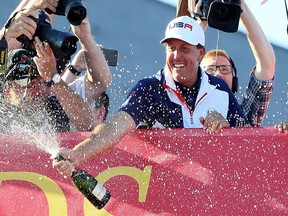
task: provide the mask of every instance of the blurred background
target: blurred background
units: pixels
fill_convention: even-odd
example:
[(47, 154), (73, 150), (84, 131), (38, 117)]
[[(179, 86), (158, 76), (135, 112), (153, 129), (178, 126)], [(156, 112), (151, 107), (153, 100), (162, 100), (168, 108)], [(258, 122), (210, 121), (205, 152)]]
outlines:
[[(166, 26), (170, 20), (174, 18), (176, 14), (176, 0), (169, 1), (145, 0), (91, 0), (83, 2), (87, 9), (95, 41), (107, 48), (115, 49), (119, 50), (118, 67), (110, 67), (113, 77), (112, 83), (108, 90), (111, 105), (109, 115), (113, 114), (123, 102), (130, 90), (139, 79), (153, 74), (163, 67), (165, 62), (165, 52), (163, 46), (158, 42), (163, 38)], [(246, 87), (249, 81), (249, 75), (252, 68), (255, 64), (255, 61), (249, 46), (247, 39), (240, 26), (236, 33), (226, 33), (210, 28), (206, 31), (206, 49), (208, 50), (216, 48), (218, 33), (220, 37), (218, 47), (227, 51), (230, 55), (237, 67), (239, 83), (240, 87), (236, 97), (241, 100)], [(288, 118), (288, 65), (287, 67), (288, 56), (287, 43), (271, 37), (271, 42), (273, 46), (276, 57), (276, 61), (275, 86), (271, 102), (262, 126), (271, 126), (278, 122)], [(273, 10), (276, 16), (268, 14), (270, 29), (283, 38), (287, 40), (287, 17), (277, 17), (278, 11)], [(6, 1), (1, 7), (1, 14), (0, 21), (2, 27), (10, 14), (20, 1), (12, 1)], [(57, 16), (52, 27), (62, 31), (70, 31), (70, 25), (65, 16)], [(283, 31), (276, 30), (272, 27), (279, 26), (280, 21), (286, 24)], [(262, 10), (260, 2), (254, 1), (258, 3), (258, 7), (250, 8), (253, 10)], [(284, 7), (280, 7), (281, 13), (286, 11)], [(267, 5), (276, 0), (271, 0), (266, 3)]]

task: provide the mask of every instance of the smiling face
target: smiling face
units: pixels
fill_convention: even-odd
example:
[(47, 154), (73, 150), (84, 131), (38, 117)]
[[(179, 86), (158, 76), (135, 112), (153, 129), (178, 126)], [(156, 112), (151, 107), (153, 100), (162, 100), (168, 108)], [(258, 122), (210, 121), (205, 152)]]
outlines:
[[(206, 72), (218, 77), (219, 77), (226, 81), (226, 82), (231, 90), (232, 89), (233, 71), (232, 65), (231, 64), (227, 56), (226, 57), (226, 53), (219, 51), (218, 52), (214, 51), (210, 51), (206, 53), (201, 62), (201, 66), (203, 67)], [(214, 68), (214, 70), (211, 74), (208, 70), (212, 68)]]
[(195, 83), (197, 79), (198, 69), (199, 63), (203, 56), (205, 52), (205, 48), (202, 46), (197, 46), (189, 44), (181, 40), (177, 39), (168, 39), (165, 44), (166, 50), (166, 63), (171, 73), (173, 80), (174, 80), (186, 86), (191, 88)]

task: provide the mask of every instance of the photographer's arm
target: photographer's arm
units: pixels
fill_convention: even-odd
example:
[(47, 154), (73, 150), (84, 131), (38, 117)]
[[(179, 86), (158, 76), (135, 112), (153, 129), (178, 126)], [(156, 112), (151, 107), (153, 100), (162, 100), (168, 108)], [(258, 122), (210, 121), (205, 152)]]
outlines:
[(69, 86), (62, 79), (61, 82), (51, 86), (51, 89), (53, 93), (57, 96), (57, 98), (68, 117), (70, 122), (73, 126), (76, 131), (91, 131), (94, 127), (94, 123), (92, 113), (88, 105), (75, 91), (71, 90)]
[(253, 14), (244, 0), (241, 0), (241, 7), (243, 11), (241, 15), (240, 19), (244, 26), (246, 32), (247, 38), (256, 61), (256, 68), (254, 72), (256, 77), (260, 80), (272, 80), (274, 76), (275, 70), (275, 65), (276, 61), (273, 49), (270, 43), (266, 37), (262, 29)]
[[(92, 114), (88, 106), (80, 96), (69, 88), (65, 82), (61, 80), (60, 82), (51, 86), (51, 90), (56, 96), (62, 107), (66, 113), (69, 119), (71, 124), (75, 127), (76, 130), (81, 131), (90, 131), (93, 127), (93, 121)], [(37, 57), (34, 57), (34, 60), (37, 66), (38, 71), (44, 80), (50, 81), (55, 73), (57, 73), (56, 66), (56, 60), (54, 56), (53, 52), (48, 43), (42, 43), (37, 36), (34, 43), (37, 53)]]
[(92, 99), (96, 100), (107, 88), (110, 84), (112, 80), (112, 76), (110, 70), (103, 53), (100, 46), (96, 44), (92, 35), (91, 30), (90, 24), (87, 17), (86, 17), (79, 26), (71, 26), (74, 33), (79, 39), (82, 48), (81, 52), (83, 52), (85, 58), (87, 70), (87, 74), (85, 82), (85, 86), (86, 96), (88, 100)]
[[(79, 75), (82, 71), (86, 69), (86, 63), (84, 54), (84, 50), (80, 49), (75, 55), (72, 61), (71, 62), (71, 67), (72, 65)], [(69, 68), (66, 68), (66, 69), (62, 75), (62, 79), (68, 84), (72, 83), (77, 77), (77, 75), (72, 73)]]
[[(21, 33), (20, 35), (12, 37), (13, 38), (6, 38), (8, 45), (9, 50), (12, 50), (20, 47), (22, 44), (15, 39), (22, 34), (25, 34), (31, 40), (33, 36), (37, 27), (34, 21), (32, 20), (27, 20), (28, 16), (32, 16), (37, 19), (38, 19), (38, 15), (35, 11), (38, 9), (43, 10), (46, 8), (48, 8), (53, 11), (56, 11), (56, 8), (58, 4), (58, 0), (22, 0), (19, 4), (14, 10), (11, 14), (9, 18), (10, 19), (17, 13), (15, 17), (15, 21), (14, 22), (18, 24), (18, 28), (17, 30), (13, 30), (14, 34), (17, 33)], [(52, 24), (52, 22), (54, 18), (54, 14), (48, 15), (49, 17)], [(24, 20), (17, 20), (17, 19), (25, 14), (26, 14), (26, 18), (25, 20), (23, 16), (22, 18)], [(31, 14), (25, 12), (29, 10)], [(31, 11), (34, 11), (33, 14)], [(3, 34), (2, 32), (2, 35), (0, 34), (1, 37)], [(25, 32), (25, 30), (27, 31), (29, 32)], [(30, 28), (33, 27), (33, 29)]]

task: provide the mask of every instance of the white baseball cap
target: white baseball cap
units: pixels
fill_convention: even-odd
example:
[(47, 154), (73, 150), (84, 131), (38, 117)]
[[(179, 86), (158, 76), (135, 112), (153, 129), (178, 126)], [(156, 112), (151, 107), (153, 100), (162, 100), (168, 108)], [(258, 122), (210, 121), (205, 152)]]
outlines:
[(205, 37), (204, 32), (202, 28), (197, 22), (196, 20), (188, 16), (180, 16), (170, 21), (166, 29), (165, 36), (165, 38), (160, 41), (160, 43), (164, 43), (167, 39), (178, 39), (186, 42), (192, 45), (196, 45), (201, 44), (199, 45), (205, 46)]

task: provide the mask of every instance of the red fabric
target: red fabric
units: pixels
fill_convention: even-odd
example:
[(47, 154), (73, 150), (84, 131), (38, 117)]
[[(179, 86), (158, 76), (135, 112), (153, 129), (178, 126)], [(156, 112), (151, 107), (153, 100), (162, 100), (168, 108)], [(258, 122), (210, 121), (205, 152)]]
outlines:
[[(279, 133), (272, 127), (258, 128), (228, 129), (218, 135), (208, 135), (201, 129), (145, 130), (138, 130), (126, 136), (113, 149), (94, 159), (84, 164), (80, 168), (87, 171), (98, 179), (111, 193), (111, 199), (102, 211), (103, 215), (162, 215), (288, 215), (288, 136)], [(0, 202), (0, 215), (56, 215), (86, 215), (101, 215), (97, 209), (90, 205), (80, 192), (72, 185), (70, 178), (66, 179), (53, 169), (51, 164), (50, 155), (34, 147), (23, 143), (20, 136), (1, 135), (0, 154), (1, 161), (0, 171), (0, 193), (2, 198)], [(60, 133), (62, 146), (72, 147), (90, 134), (88, 133)]]

